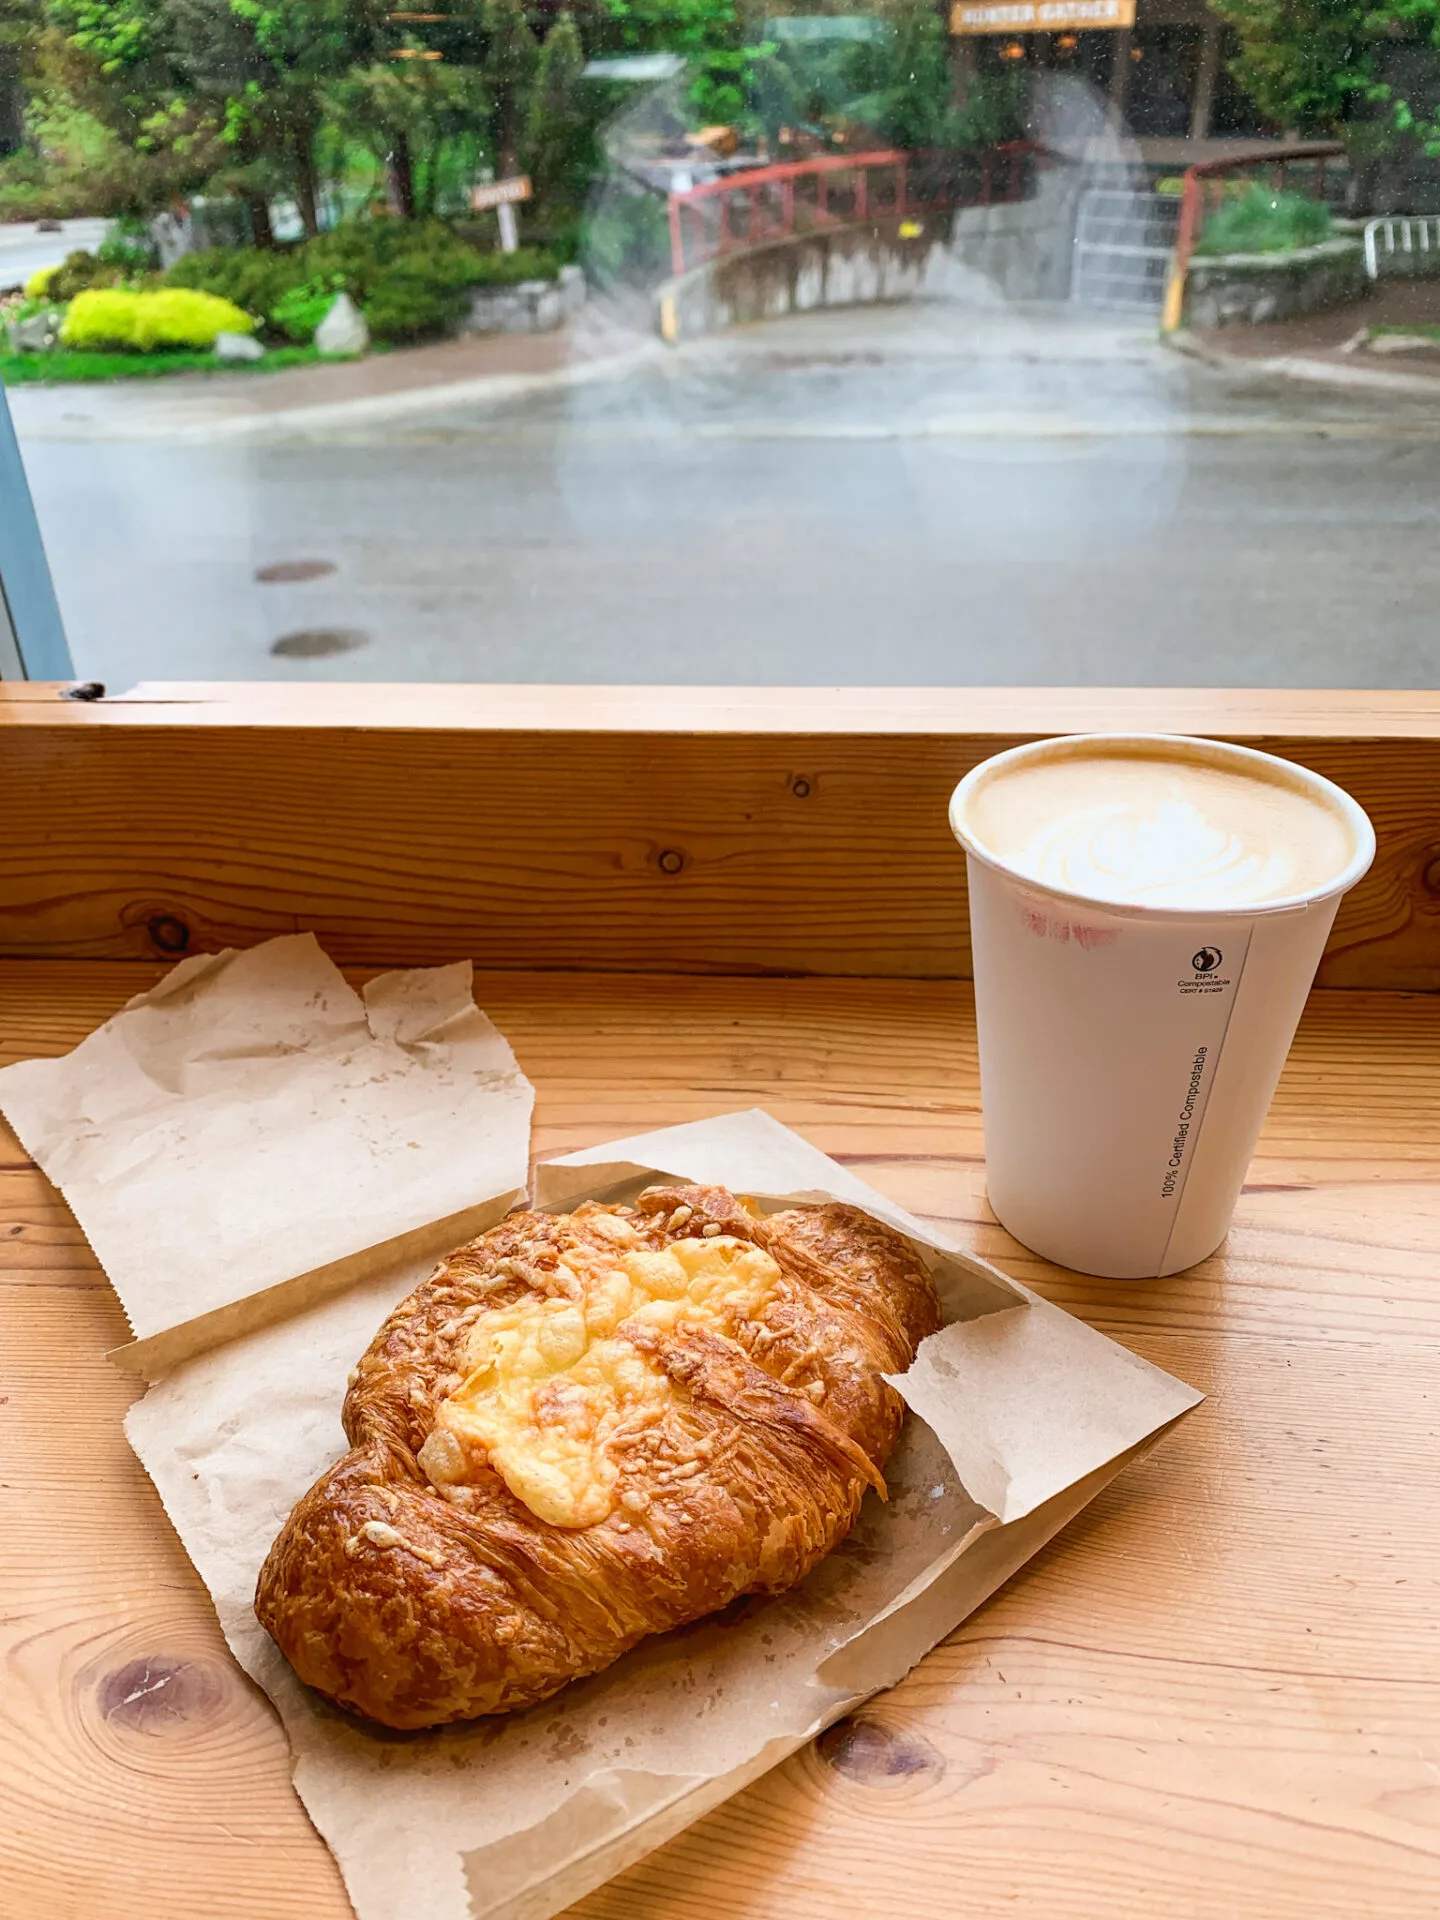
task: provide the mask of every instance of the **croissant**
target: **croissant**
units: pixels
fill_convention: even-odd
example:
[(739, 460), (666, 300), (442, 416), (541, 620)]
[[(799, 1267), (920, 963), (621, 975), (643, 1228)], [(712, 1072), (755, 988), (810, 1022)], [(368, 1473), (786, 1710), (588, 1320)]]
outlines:
[(940, 1318), (932, 1277), (910, 1243), (854, 1206), (827, 1204), (761, 1216), (722, 1187), (656, 1186), (632, 1207), (588, 1203), (568, 1214), (519, 1213), (452, 1255), (391, 1314), (352, 1374), (342, 1416), (351, 1451), (301, 1498), (259, 1573), (255, 1612), (301, 1678), (343, 1708), (401, 1730), (523, 1708), (606, 1666), (646, 1636), (692, 1621), (749, 1592), (778, 1592), (800, 1581), (853, 1527), (867, 1485), (884, 1494), (882, 1470), (900, 1432), (904, 1403), (882, 1375), (904, 1370)]

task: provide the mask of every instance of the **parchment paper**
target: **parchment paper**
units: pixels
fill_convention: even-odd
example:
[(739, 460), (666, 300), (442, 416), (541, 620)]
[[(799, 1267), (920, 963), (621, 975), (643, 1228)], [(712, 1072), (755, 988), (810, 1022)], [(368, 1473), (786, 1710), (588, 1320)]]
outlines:
[(936, 1425), (912, 1417), (887, 1470), (889, 1505), (868, 1495), (855, 1533), (793, 1594), (738, 1603), (721, 1615), (644, 1644), (608, 1670), (527, 1713), (414, 1736), (382, 1735), (349, 1721), (301, 1687), (253, 1617), (252, 1600), (258, 1566), (295, 1499), (345, 1448), (338, 1417), (347, 1373), (391, 1305), (425, 1274), (429, 1263), (407, 1263), (181, 1364), (132, 1409), (126, 1427), (212, 1597), (235, 1657), (275, 1701), (293, 1746), (296, 1789), (337, 1859), (361, 1920), (537, 1920), (557, 1912), (782, 1758), (868, 1694), (895, 1681), (1133, 1456), (1201, 1397), (955, 1248), (764, 1114), (748, 1113), (638, 1137), (539, 1168), (536, 1203), (563, 1208), (591, 1195), (615, 1197), (656, 1176), (717, 1181), (774, 1202), (830, 1195), (859, 1203), (911, 1236), (931, 1260), (951, 1323), (929, 1341), (900, 1391)]
[(506, 1041), (473, 1002), (471, 963), (383, 974), (356, 994), (310, 934), (297, 934), (250, 949), (184, 959), (62, 1059), (25, 1061), (0, 1072), (0, 1108), (40, 1167), (62, 1191), (119, 1296), (134, 1334), (157, 1343), (134, 1356), (153, 1368), (186, 1349), (285, 1309), (291, 1288), (310, 1297), (405, 1255), (440, 1252), (489, 1225), (526, 1183), (533, 1092)]

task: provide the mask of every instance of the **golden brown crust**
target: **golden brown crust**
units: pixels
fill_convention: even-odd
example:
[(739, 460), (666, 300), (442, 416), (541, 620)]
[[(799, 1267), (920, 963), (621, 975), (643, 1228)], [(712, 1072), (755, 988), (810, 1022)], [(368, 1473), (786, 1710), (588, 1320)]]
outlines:
[[(905, 1410), (882, 1373), (903, 1371), (939, 1316), (930, 1274), (906, 1240), (854, 1207), (832, 1204), (755, 1218), (723, 1187), (651, 1188), (636, 1211), (588, 1206), (567, 1217), (520, 1213), (454, 1254), (390, 1315), (353, 1374), (342, 1417), (353, 1450), (300, 1500), (273, 1546), (257, 1582), (256, 1613), (303, 1679), (344, 1707), (396, 1728), (418, 1728), (534, 1704), (572, 1679), (601, 1669), (644, 1637), (691, 1621), (750, 1591), (779, 1591), (799, 1581), (853, 1526), (867, 1484), (879, 1485)], [(454, 1485), (433, 1486), (416, 1459), (465, 1366), (459, 1355), (471, 1327), (489, 1311), (566, 1285), (561, 1249), (606, 1244), (602, 1216), (623, 1216), (650, 1250), (715, 1229), (768, 1252), (782, 1276), (755, 1315), (715, 1329), (681, 1324), (669, 1332), (627, 1322), (621, 1333), (675, 1385), (663, 1411), (621, 1451), (616, 1509), (599, 1524), (569, 1529), (540, 1520), (485, 1463)]]

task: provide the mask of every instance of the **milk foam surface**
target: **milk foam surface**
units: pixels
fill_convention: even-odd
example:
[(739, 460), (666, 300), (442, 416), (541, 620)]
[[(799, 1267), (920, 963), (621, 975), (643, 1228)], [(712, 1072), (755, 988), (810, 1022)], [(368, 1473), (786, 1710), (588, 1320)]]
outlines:
[(1039, 883), (1111, 903), (1184, 909), (1254, 905), (1322, 888), (1341, 874), (1356, 853), (1354, 833), (1340, 812), (1285, 779), (1249, 773), (1177, 752), (1088, 747), (1025, 760), (978, 784), (966, 805), (966, 824), (977, 842), (1014, 871)]

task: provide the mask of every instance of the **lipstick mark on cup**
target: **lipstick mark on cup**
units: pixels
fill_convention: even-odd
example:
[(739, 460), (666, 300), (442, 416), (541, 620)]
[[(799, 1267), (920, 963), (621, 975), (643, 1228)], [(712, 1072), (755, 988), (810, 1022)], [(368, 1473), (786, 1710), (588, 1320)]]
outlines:
[(1064, 919), (1031, 907), (1022, 907), (1021, 912), (1027, 931), (1036, 937), (1050, 939), (1062, 944), (1074, 943), (1087, 951), (1105, 947), (1113, 943), (1118, 936), (1116, 929), (1095, 926)]

